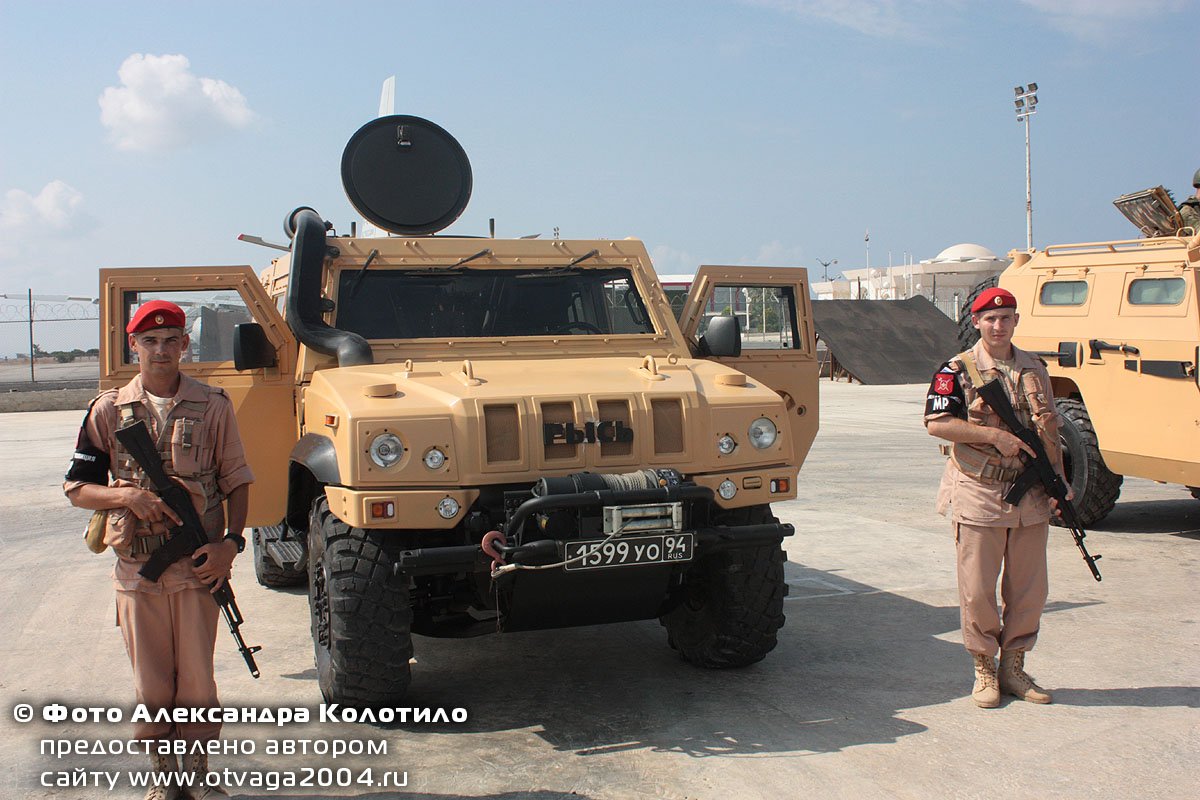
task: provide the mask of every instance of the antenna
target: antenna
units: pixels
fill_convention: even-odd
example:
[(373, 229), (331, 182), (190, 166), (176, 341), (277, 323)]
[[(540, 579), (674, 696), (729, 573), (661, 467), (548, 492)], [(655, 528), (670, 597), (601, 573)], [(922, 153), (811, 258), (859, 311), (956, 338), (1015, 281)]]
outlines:
[(395, 95), (395, 84), (396, 78), (393, 74), (383, 82), (381, 92), (378, 116), (382, 117), (394, 115)]

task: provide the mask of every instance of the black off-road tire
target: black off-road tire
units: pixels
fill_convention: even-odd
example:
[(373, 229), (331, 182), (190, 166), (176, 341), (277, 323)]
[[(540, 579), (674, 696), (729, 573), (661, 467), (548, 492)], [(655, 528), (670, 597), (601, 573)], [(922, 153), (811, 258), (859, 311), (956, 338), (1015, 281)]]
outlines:
[(975, 285), (960, 308), (958, 323), (958, 343), (961, 353), (969, 349), (979, 340), (979, 333), (972, 323), (970, 308), (981, 293), (998, 285), (998, 276), (994, 276)]
[[(1058, 399), (1056, 403), (1062, 419), (1060, 434), (1063, 445), (1064, 471), (1074, 493), (1073, 505), (1080, 522), (1085, 527), (1104, 518), (1111, 512), (1120, 493), (1123, 477), (1110, 471), (1105, 464), (1101, 455), (1096, 434), (1083, 401), (1078, 399)], [(1052, 517), (1052, 523), (1062, 525), (1058, 517)]]
[[(669, 644), (689, 663), (708, 668), (741, 667), (761, 661), (777, 644), (777, 632), (784, 624), (783, 602), (788, 589), (784, 579), (784, 553), (778, 544), (724, 551), (699, 558), (686, 574), (682, 602), (659, 619), (667, 630)], [(767, 505), (738, 510), (719, 521), (725, 524), (763, 524), (777, 521)]]
[(325, 700), (351, 707), (368, 707), (395, 704), (403, 699), (411, 679), (409, 660), (413, 653), (411, 637), (412, 611), (407, 577), (393, 573), (394, 557), (387, 548), (386, 534), (351, 527), (333, 515), (323, 494), (314, 502), (309, 527), (309, 599), (318, 683)]
[(303, 585), (307, 579), (307, 570), (303, 568), (293, 568), (281, 567), (267, 552), (267, 544), (280, 538), (283, 532), (283, 525), (253, 528), (252, 538), (253, 558), (256, 576), (260, 585), (270, 588), (283, 588)]

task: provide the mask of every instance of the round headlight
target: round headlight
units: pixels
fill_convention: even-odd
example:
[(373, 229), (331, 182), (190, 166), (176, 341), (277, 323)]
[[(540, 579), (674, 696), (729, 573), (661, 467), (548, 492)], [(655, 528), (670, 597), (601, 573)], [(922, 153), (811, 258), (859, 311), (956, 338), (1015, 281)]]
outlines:
[(758, 449), (766, 449), (774, 445), (778, 437), (778, 430), (775, 424), (771, 420), (764, 417), (756, 420), (751, 424), (748, 430), (748, 437), (752, 445)]
[(459, 513), (460, 505), (454, 498), (447, 497), (438, 502), (437, 509), (440, 516), (446, 519), (452, 519)]
[(428, 469), (435, 470), (439, 469), (446, 463), (446, 455), (440, 450), (435, 447), (426, 452), (423, 458), (423, 462)]
[(397, 435), (390, 433), (386, 433), (376, 437), (372, 442), (369, 451), (371, 460), (378, 466), (386, 468), (394, 465), (402, 458), (404, 451), (403, 443)]
[(717, 441), (717, 446), (718, 452), (722, 455), (729, 455), (733, 453), (736, 448), (736, 441), (730, 435), (726, 434), (719, 437)]
[(733, 499), (737, 492), (736, 486), (731, 480), (725, 479), (718, 487), (718, 493), (721, 498), (727, 501)]

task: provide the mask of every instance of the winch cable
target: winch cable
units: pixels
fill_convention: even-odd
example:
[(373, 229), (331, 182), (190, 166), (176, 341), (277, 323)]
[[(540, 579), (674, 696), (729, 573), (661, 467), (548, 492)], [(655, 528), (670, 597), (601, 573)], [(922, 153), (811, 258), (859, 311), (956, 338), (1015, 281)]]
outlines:
[[(532, 565), (512, 563), (493, 567), (490, 575), (493, 580), (507, 573), (519, 570), (541, 570), (565, 567), (567, 565), (583, 560), (607, 544), (621, 536), (621, 531), (613, 533), (597, 544), (593, 550), (586, 550), (578, 555), (558, 562), (540, 565)], [(497, 563), (493, 557), (493, 565)], [(485, 551), (489, 556), (492, 553)]]

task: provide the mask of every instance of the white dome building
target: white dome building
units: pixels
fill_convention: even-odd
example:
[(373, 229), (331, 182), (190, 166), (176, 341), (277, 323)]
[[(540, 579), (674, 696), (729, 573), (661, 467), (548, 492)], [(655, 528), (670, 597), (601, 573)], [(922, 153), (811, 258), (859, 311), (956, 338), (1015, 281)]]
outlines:
[(961, 305), (976, 284), (999, 273), (1008, 266), (1010, 260), (997, 257), (992, 251), (978, 244), (962, 243), (946, 248), (933, 258), (898, 266), (845, 270), (841, 280), (812, 283), (817, 299), (850, 299), (895, 300), (923, 295), (951, 318), (956, 319)]
[(1008, 264), (1006, 260), (998, 259), (996, 255), (986, 248), (980, 245), (968, 243), (962, 243), (947, 248), (932, 259), (922, 261), (921, 264), (942, 263), (993, 263)]

